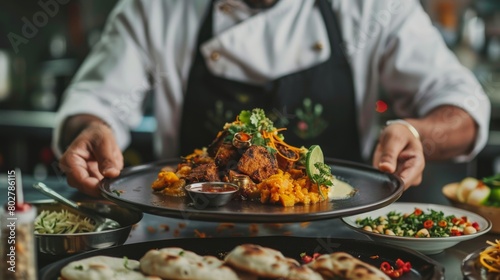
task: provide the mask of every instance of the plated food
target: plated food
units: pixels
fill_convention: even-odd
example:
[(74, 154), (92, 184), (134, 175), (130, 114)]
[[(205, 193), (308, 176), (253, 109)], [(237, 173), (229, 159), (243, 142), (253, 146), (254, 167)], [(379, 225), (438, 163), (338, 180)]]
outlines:
[(395, 236), (422, 238), (439, 237), (447, 237), (473, 234), (481, 230), (479, 225), (476, 221), (471, 221), (465, 216), (458, 217), (454, 214), (446, 215), (440, 210), (435, 210), (431, 208), (423, 210), (415, 206), (412, 212), (403, 212), (396, 210), (392, 210), (385, 214), (377, 217), (371, 217), (360, 218), (356, 220), (356, 224), (360, 226), (364, 230), (370, 232)]
[[(348, 199), (341, 199), (306, 205), (297, 204), (292, 207), (285, 207), (246, 200), (233, 199), (221, 207), (212, 207), (201, 210), (194, 207), (192, 200), (188, 197), (178, 197), (152, 191), (149, 187), (156, 179), (160, 170), (166, 166), (177, 166), (179, 159), (175, 158), (126, 168), (121, 172), (119, 177), (111, 179), (104, 179), (99, 186), (102, 195), (107, 199), (121, 205), (155, 215), (185, 219), (224, 222), (249, 222), (253, 223), (300, 222), (336, 218), (377, 209), (395, 201), (402, 193), (404, 189), (401, 181), (393, 175), (376, 170), (370, 166), (332, 159), (325, 159), (338, 178), (357, 188), (356, 194)], [(335, 190), (340, 185), (336, 181)]]
[(462, 241), (477, 237), (487, 232), (491, 229), (491, 222), (487, 219), (475, 213), (452, 207), (434, 204), (410, 203), (399, 203), (397, 202), (383, 208), (370, 212), (343, 218), (341, 219), (350, 227), (368, 235), (373, 239), (403, 246), (419, 251), (426, 254), (435, 254)]
[[(330, 187), (335, 192), (334, 178), (329, 165), (325, 164), (321, 148), (316, 145), (309, 147), (295, 147), (286, 143), (281, 132), (285, 128), (276, 128), (263, 110), (258, 108), (250, 111), (242, 111), (234, 122), (226, 124), (211, 143), (206, 147), (196, 149), (193, 153), (182, 158), (182, 162), (173, 169), (167, 168), (158, 173), (158, 177), (151, 186), (153, 190), (171, 196), (186, 196), (184, 185), (198, 182), (232, 182), (240, 186), (240, 200), (260, 201), (265, 204), (276, 204), (287, 207), (299, 204), (306, 205), (314, 204), (331, 199), (330, 194)], [(354, 187), (344, 197), (354, 194)]]

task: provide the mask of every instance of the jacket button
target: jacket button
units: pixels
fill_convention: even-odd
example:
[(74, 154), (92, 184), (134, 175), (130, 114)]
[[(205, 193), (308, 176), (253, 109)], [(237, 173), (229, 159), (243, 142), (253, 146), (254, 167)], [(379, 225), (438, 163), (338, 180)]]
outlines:
[(313, 49), (317, 51), (319, 51), (323, 50), (324, 46), (322, 43), (323, 42), (318, 42), (320, 41), (316, 42), (313, 46)]
[(219, 60), (220, 57), (220, 53), (216, 51), (214, 51), (210, 54), (210, 58), (212, 61), (216, 61)]

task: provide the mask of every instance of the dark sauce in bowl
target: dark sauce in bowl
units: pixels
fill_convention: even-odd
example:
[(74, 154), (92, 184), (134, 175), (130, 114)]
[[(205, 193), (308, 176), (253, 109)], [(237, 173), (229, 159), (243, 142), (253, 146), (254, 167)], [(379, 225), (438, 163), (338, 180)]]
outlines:
[(235, 193), (239, 190), (238, 186), (230, 183), (220, 182), (200, 182), (187, 185), (185, 189), (189, 195), (192, 199), (196, 208), (215, 207), (222, 206), (228, 203), (234, 197)]

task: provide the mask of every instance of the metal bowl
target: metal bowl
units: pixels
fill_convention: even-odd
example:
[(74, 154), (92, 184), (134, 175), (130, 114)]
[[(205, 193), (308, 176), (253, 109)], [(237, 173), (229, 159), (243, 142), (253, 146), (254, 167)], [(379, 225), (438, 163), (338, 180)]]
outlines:
[[(133, 225), (139, 222), (143, 216), (142, 212), (138, 212), (119, 206), (108, 201), (90, 201), (88, 202), (78, 202), (78, 204), (93, 209), (107, 217), (112, 218), (121, 224), (119, 228), (98, 232), (66, 234), (39, 234), (35, 233), (35, 238), (39, 253), (56, 256), (73, 254), (91, 250), (104, 248), (123, 244), (129, 236)], [(72, 209), (53, 200), (43, 200), (30, 203), (36, 207), (39, 214), (42, 210), (59, 211), (65, 209), (73, 213), (78, 214)]]
[(198, 209), (203, 209), (211, 207), (218, 207), (222, 206), (226, 204), (233, 199), (234, 195), (239, 191), (239, 187), (235, 184), (223, 182), (200, 182), (194, 183), (184, 186), (186, 191), (193, 201), (194, 207)]

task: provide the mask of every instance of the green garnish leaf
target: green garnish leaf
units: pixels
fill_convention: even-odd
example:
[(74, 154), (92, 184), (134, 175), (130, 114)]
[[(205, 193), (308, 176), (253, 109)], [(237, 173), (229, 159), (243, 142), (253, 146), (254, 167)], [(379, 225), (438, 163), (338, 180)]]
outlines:
[(483, 183), (491, 187), (499, 187), (500, 185), (500, 173), (495, 175), (487, 177), (486, 177), (482, 179)]
[(83, 266), (81, 265), (76, 266), (74, 268), (75, 270), (79, 270), (83, 271)]
[(333, 177), (331, 173), (331, 167), (328, 165), (322, 162), (317, 162), (313, 165), (319, 170), (319, 174), (313, 174), (311, 180), (315, 183), (319, 185), (323, 185), (328, 186), (328, 187), (333, 186)]
[[(276, 150), (268, 146), (268, 139), (265, 139), (262, 135), (261, 131), (271, 132), (276, 130), (272, 121), (265, 115), (265, 111), (259, 108), (255, 108), (251, 111), (245, 110), (241, 111), (238, 117), (239, 122), (237, 122), (226, 124), (225, 128), (228, 131), (228, 135), (225, 139), (226, 142), (231, 142), (233, 138), (236, 133), (243, 132), (251, 136), (251, 143), (254, 145), (263, 146), (267, 148), (271, 154), (276, 152)], [(282, 140), (284, 135), (280, 134), (278, 135)]]

